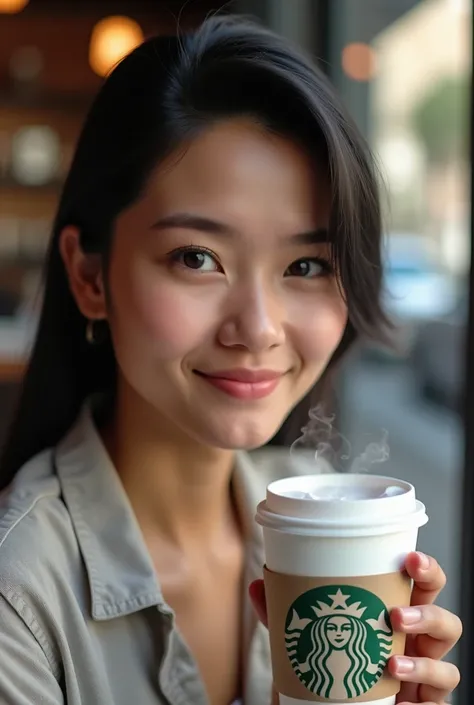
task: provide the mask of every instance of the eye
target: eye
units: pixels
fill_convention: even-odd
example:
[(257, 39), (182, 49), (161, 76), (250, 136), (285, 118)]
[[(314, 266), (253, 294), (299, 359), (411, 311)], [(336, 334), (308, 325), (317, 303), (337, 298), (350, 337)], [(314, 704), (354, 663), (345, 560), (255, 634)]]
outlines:
[(219, 264), (215, 255), (213, 252), (204, 248), (192, 247), (185, 247), (175, 250), (170, 253), (171, 260), (175, 263), (185, 268), (202, 272), (223, 272), (222, 268)]
[(322, 258), (303, 258), (293, 262), (286, 270), (285, 275), (286, 276), (305, 278), (318, 278), (332, 274), (332, 267), (329, 261)]

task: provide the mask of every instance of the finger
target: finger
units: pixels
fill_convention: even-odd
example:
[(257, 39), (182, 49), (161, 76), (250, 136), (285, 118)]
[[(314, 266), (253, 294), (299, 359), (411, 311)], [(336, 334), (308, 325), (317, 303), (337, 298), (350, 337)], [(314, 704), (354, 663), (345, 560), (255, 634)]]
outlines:
[(266, 626), (268, 626), (264, 581), (260, 579), (250, 584), (249, 589), (249, 595), (252, 603), (259, 619)]
[(452, 702), (449, 694), (444, 694), (444, 695), (435, 689), (433, 689), (428, 686), (421, 686), (419, 691), (421, 699), (422, 697), (424, 703), (426, 698), (429, 702), (433, 701), (435, 704), (440, 703), (443, 705), (447, 705), (447, 704)]
[[(439, 658), (441, 652), (447, 653), (459, 640), (462, 634), (462, 623), (458, 616), (436, 605), (424, 605), (393, 609), (390, 616), (393, 630), (413, 635), (423, 635), (422, 643), (426, 644), (419, 655), (434, 658)], [(417, 639), (417, 645), (420, 646), (420, 639)]]
[(420, 684), (419, 694), (421, 702), (428, 701), (441, 702), (456, 688), (460, 680), (459, 670), (453, 664), (441, 661), (437, 661), (427, 658), (409, 658), (405, 656), (393, 656), (389, 662), (389, 672), (400, 681)]
[(408, 574), (414, 581), (414, 585), (411, 602), (413, 605), (428, 604), (434, 602), (437, 597), (446, 584), (446, 575), (435, 559), (420, 552), (415, 552), (408, 555), (405, 564), (405, 568)]
[(450, 651), (460, 638), (462, 633), (462, 624), (460, 619), (455, 615), (435, 605), (427, 605), (423, 606), (393, 609), (390, 616), (393, 629), (398, 632), (403, 632), (407, 634), (406, 655), (426, 657), (434, 659), (441, 659)]

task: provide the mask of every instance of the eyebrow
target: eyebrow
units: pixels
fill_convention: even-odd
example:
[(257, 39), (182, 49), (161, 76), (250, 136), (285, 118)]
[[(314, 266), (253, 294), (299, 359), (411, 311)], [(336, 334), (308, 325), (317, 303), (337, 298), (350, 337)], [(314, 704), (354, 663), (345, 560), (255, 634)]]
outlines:
[[(152, 229), (157, 230), (161, 230), (175, 228), (204, 232), (208, 234), (226, 237), (235, 237), (237, 234), (237, 230), (226, 224), (209, 218), (188, 213), (176, 213), (164, 217), (152, 225)], [(283, 238), (286, 241), (298, 244), (312, 244), (325, 243), (329, 242), (329, 233), (327, 228), (322, 227), (311, 231), (294, 234)]]

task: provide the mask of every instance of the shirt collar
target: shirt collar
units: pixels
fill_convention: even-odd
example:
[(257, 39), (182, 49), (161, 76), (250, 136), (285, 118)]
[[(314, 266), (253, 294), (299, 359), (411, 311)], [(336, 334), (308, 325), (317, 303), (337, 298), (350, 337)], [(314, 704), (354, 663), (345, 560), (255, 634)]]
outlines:
[[(134, 513), (121, 482), (96, 428), (92, 416), (91, 405), (87, 402), (74, 426), (57, 448), (55, 453), (56, 469), (61, 486), (63, 497), (68, 509), (86, 567), (91, 593), (92, 617), (97, 620), (105, 620), (135, 612), (154, 605), (166, 607), (153, 564)], [(263, 543), (260, 528), (254, 520), (255, 507), (265, 494), (265, 481), (259, 477), (247, 453), (237, 453), (233, 481), (237, 509), (242, 523), (246, 545), (246, 582), (261, 576), (263, 561)]]
[(160, 604), (163, 600), (152, 562), (133, 511), (118, 475), (95, 427), (89, 403), (83, 409), (76, 423), (58, 447), (56, 453), (56, 467), (64, 499), (69, 511), (87, 570), (92, 598), (92, 615), (94, 619), (103, 620), (128, 614), (150, 606)]

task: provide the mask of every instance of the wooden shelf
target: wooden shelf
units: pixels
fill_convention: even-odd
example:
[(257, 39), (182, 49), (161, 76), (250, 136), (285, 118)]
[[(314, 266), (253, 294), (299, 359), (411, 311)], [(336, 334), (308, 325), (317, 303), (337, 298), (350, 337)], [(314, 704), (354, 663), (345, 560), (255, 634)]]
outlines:
[(7, 176), (8, 177), (0, 179), (0, 188), (3, 193), (7, 191), (10, 193), (27, 195), (28, 197), (32, 195), (39, 194), (43, 196), (56, 196), (62, 188), (64, 181), (63, 179), (56, 179), (45, 184), (37, 185), (22, 184)]
[(0, 110), (17, 111), (32, 111), (57, 112), (61, 114), (70, 113), (80, 116), (84, 115), (90, 107), (94, 96), (92, 95), (86, 95), (76, 92), (46, 93), (40, 92), (36, 94), (28, 95), (23, 95), (13, 92), (9, 89), (0, 87)]
[(6, 359), (0, 359), (0, 384), (20, 382), (26, 368), (26, 360), (22, 360), (14, 359), (10, 360)]
[(21, 186), (14, 184), (7, 185), (7, 181), (3, 181), (0, 185), (1, 199), (2, 204), (1, 209), (1, 218), (8, 218), (45, 219), (49, 221), (53, 218), (59, 200), (60, 192), (60, 186), (52, 187), (53, 186), (35, 187)]
[(61, 190), (63, 183), (63, 179), (56, 179), (45, 184), (39, 185), (22, 184), (8, 176), (7, 177), (0, 179), (0, 188), (3, 192), (7, 190), (12, 193), (22, 193), (28, 196), (35, 193), (45, 195), (56, 195)]

